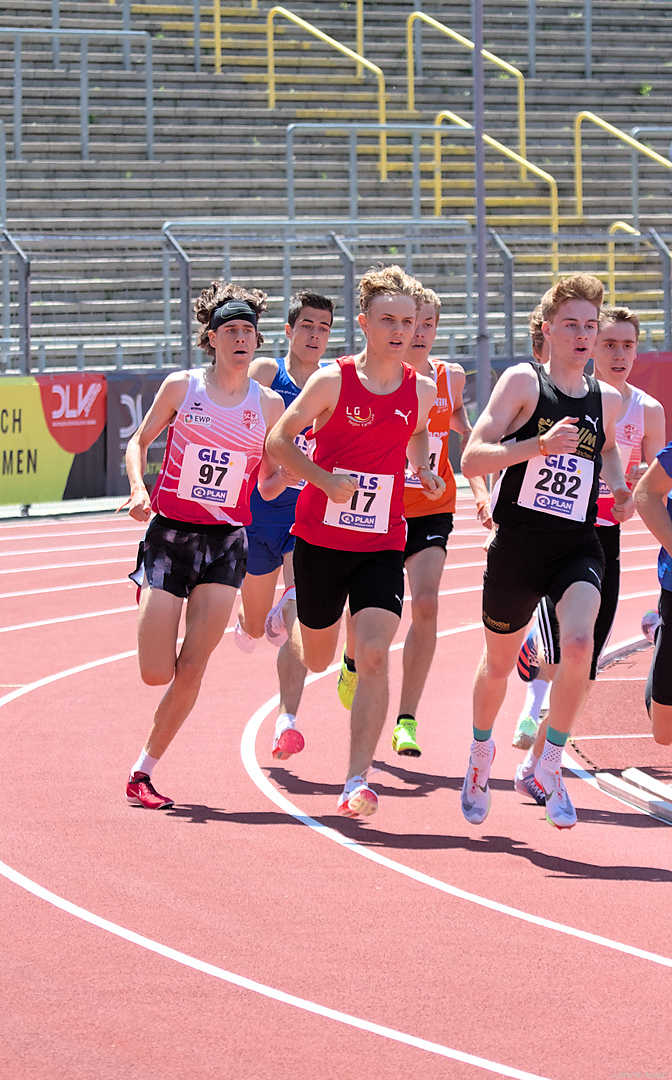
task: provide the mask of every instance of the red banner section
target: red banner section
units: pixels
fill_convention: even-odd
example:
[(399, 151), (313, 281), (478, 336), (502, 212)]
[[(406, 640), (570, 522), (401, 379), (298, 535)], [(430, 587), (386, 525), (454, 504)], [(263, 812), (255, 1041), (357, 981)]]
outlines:
[(632, 371), (629, 381), (662, 403), (666, 416), (666, 437), (669, 442), (672, 438), (672, 353), (665, 352), (639, 354)]
[(74, 454), (84, 453), (92, 447), (105, 428), (107, 412), (106, 405), (106, 384), (105, 375), (98, 373), (73, 372), (37, 376), (45, 419), (52, 436), (63, 449)]

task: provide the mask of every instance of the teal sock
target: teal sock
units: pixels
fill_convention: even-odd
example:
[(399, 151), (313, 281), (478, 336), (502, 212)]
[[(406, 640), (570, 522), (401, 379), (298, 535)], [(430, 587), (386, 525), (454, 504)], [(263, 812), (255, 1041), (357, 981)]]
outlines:
[(564, 747), (568, 741), (569, 733), (564, 733), (559, 731), (548, 725), (547, 730), (546, 737), (549, 742), (557, 746)]
[(474, 740), (480, 742), (484, 742), (488, 741), (491, 737), (493, 728), (487, 729), (477, 729), (474, 725), (473, 730), (473, 734)]

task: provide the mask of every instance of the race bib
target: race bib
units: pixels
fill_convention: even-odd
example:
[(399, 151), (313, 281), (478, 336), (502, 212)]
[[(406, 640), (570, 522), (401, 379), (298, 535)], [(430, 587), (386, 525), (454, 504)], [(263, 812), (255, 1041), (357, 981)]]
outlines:
[[(433, 473), (437, 473), (443, 441), (440, 437), (430, 434), (428, 439), (429, 445), (429, 468)], [(412, 471), (409, 466), (407, 460), (406, 464), (405, 481), (405, 487), (423, 490), (420, 480)]]
[[(624, 474), (628, 487), (632, 487), (631, 482), (627, 481), (627, 473), (632, 461), (633, 465), (639, 464), (638, 455), (632, 446), (619, 444), (617, 445)], [(612, 493), (600, 475), (599, 486), (599, 498), (612, 498)]]
[(237, 503), (247, 465), (247, 455), (241, 451), (233, 451), (188, 443), (185, 448), (182, 466), (177, 493), (179, 498), (198, 503), (208, 508), (213, 504), (233, 508)]
[[(310, 443), (306, 438), (304, 434), (300, 433), (294, 440), (294, 442), (305, 455), (312, 460), (312, 454), (314, 447), (314, 443)], [(300, 490), (304, 488), (307, 482), (303, 477), (295, 484), (287, 486), (291, 489)]]
[(380, 475), (363, 473), (341, 468), (334, 468), (332, 473), (350, 475), (358, 482), (358, 488), (349, 503), (337, 503), (327, 500), (323, 523), (334, 527), (367, 533), (386, 533), (388, 529), (390, 508), (395, 476), (386, 474)]
[(594, 462), (572, 455), (560, 455), (536, 456), (528, 461), (517, 502), (521, 506), (548, 514), (579, 522), (585, 522), (594, 473)]

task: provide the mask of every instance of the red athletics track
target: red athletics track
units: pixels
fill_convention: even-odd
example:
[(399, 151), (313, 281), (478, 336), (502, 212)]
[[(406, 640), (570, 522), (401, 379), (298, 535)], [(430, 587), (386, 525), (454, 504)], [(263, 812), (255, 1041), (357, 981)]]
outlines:
[[(580, 824), (568, 834), (550, 828), (540, 809), (515, 794), (510, 780), (521, 756), (509, 743), (525, 688), (514, 675), (498, 725), (492, 813), (480, 829), (463, 821), (458, 800), (470, 742), (470, 688), (481, 645), (479, 610), (483, 536), (469, 503), (461, 498), (444, 575), (437, 654), (420, 713), (421, 759), (400, 758), (389, 749), (390, 721), (378, 751), (380, 812), (364, 825), (334, 815), (346, 761), (348, 717), (336, 698), (334, 672), (312, 679), (301, 708), (306, 750), (281, 766), (270, 758), (276, 653), (265, 641), (251, 657), (235, 651), (230, 633), (214, 655), (195, 711), (156, 772), (157, 787), (178, 800), (173, 811), (154, 813), (126, 807), (125, 776), (143, 741), (160, 691), (141, 685), (136, 669), (134, 594), (124, 577), (133, 564), (140, 527), (118, 516), (4, 522), (0, 527), (3, 787), (0, 894), (3, 934), (1, 1077), (10, 1080), (115, 1080), (129, 1074), (165, 1080), (339, 1080), (344, 1078), (473, 1080), (487, 1076), (542, 1077), (548, 1080), (611, 1080), (619, 1076), (672, 1076), (669, 1028), (672, 993), (670, 829), (567, 773)], [(638, 636), (640, 616), (656, 602), (655, 544), (637, 518), (624, 529), (622, 599), (612, 643)], [(630, 695), (624, 715), (613, 692), (602, 732), (647, 732), (643, 704)], [(401, 653), (392, 653), (392, 715), (397, 703)]]

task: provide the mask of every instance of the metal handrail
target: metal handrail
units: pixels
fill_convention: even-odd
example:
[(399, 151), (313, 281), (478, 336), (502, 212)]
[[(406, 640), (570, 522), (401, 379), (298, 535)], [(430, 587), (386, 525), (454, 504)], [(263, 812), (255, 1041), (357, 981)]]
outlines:
[[(608, 240), (607, 259), (609, 304), (616, 304), (615, 265), (615, 243), (613, 239)], [(641, 235), (638, 229), (634, 228), (626, 222), (620, 220), (613, 223), (608, 230), (610, 236), (620, 231), (637, 236)]]
[[(384, 75), (382, 69), (361, 55), (338, 42), (295, 14), (281, 6), (275, 6), (267, 13), (267, 76), (269, 99), (269, 109), (274, 109), (276, 104), (274, 52), (274, 31), (273, 18), (278, 14), (304, 29), (319, 40), (345, 55), (374, 74), (378, 84), (378, 123), (383, 126), (386, 121), (386, 96)], [(387, 180), (387, 142), (385, 133), (381, 130), (379, 148), (379, 167), (381, 180)]]
[(641, 154), (662, 165), (669, 170), (672, 170), (672, 161), (663, 157), (643, 144), (590, 111), (584, 111), (577, 114), (574, 124), (574, 140), (575, 160), (574, 175), (576, 216), (583, 218), (583, 172), (581, 134), (581, 125), (584, 119), (591, 122)]
[[(17, 260), (19, 271), (18, 302), (19, 343), (20, 359), (20, 371), (22, 375), (29, 375), (31, 367), (31, 331), (30, 280), (31, 266), (30, 261), (15, 239), (3, 225), (0, 229), (0, 234), (8, 244)], [(9, 310), (8, 297), (4, 297), (3, 308), (6, 304), (4, 315), (7, 331), (9, 322), (8, 316)]]
[[(511, 160), (521, 165), (548, 184), (549, 190), (551, 234), (557, 235), (559, 230), (559, 199), (557, 182), (551, 175), (485, 133), (482, 140), (488, 145)], [(435, 216), (440, 216), (442, 207), (441, 143), (438, 131), (435, 137)], [(473, 126), (453, 112), (445, 110), (436, 115), (435, 126), (438, 130), (443, 120), (447, 119), (459, 128), (474, 131)], [(559, 268), (557, 240), (552, 245), (552, 272), (557, 275)]]
[(90, 38), (142, 39), (145, 49), (145, 95), (147, 158), (153, 161), (154, 145), (153, 101), (153, 52), (151, 35), (145, 31), (38, 30), (29, 28), (0, 28), (0, 35), (14, 36), (14, 100), (13, 104), (14, 124), (13, 143), (14, 157), (21, 161), (22, 145), (22, 77), (21, 56), (23, 37), (42, 38), (76, 38), (81, 42), (80, 71), (80, 124), (82, 159), (89, 160), (88, 59), (88, 42)]
[[(409, 111), (415, 111), (414, 62), (413, 35), (415, 23), (421, 21), (449, 37), (454, 41), (473, 51), (475, 47), (473, 42), (445, 25), (422, 12), (416, 11), (407, 17), (407, 74), (408, 90), (407, 107)], [(518, 108), (518, 136), (520, 157), (524, 162), (526, 155), (525, 81), (521, 71), (484, 48), (480, 53), (485, 58), (516, 78), (517, 82)], [(520, 180), (526, 180), (525, 166), (521, 166)]]
[[(633, 224), (636, 229), (640, 227), (639, 216), (639, 154), (633, 149), (631, 156), (631, 178), (632, 200), (632, 212)], [(657, 134), (672, 133), (672, 125), (647, 125), (631, 127), (629, 135), (637, 140), (640, 134)], [(672, 158), (672, 143), (668, 150), (668, 157)]]

